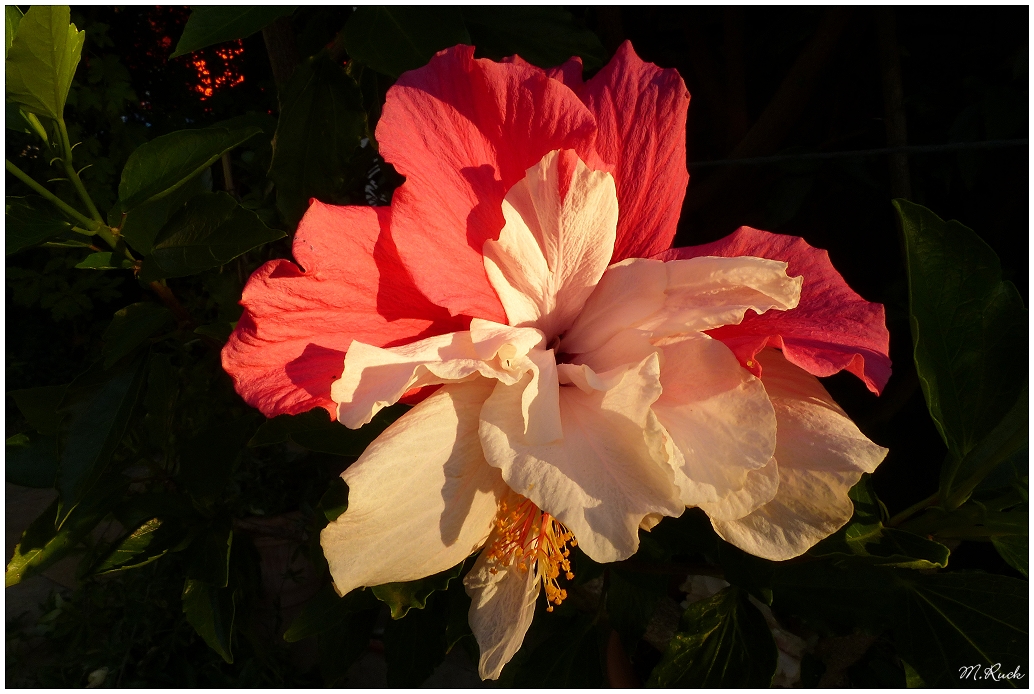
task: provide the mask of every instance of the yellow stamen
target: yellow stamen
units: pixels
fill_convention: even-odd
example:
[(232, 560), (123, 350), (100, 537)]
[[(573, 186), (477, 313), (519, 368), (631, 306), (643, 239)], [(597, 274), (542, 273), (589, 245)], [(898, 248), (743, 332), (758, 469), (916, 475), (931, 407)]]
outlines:
[(512, 511), (502, 501), (495, 522), (496, 538), (488, 550), (488, 560), (492, 565), (489, 570), (493, 574), (512, 565), (522, 573), (536, 568), (548, 603), (547, 611), (552, 612), (554, 605), (559, 605), (567, 596), (567, 591), (559, 586), (558, 580), (562, 570), (567, 581), (573, 578), (567, 545), (576, 546), (573, 535), (566, 527), (549, 514), (543, 512), (528, 499), (523, 499)]

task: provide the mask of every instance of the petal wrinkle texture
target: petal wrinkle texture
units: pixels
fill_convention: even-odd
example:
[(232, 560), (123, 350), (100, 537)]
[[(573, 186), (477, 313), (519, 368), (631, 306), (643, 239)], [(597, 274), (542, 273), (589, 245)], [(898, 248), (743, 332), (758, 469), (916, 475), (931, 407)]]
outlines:
[(510, 325), (538, 327), (550, 341), (570, 326), (606, 269), (613, 249), (618, 218), (618, 204), (613, 176), (605, 172), (590, 170), (572, 150), (552, 151), (527, 171), (527, 175), (510, 189), (502, 203), (505, 224), (498, 239), (484, 242), (484, 260), (487, 274), (503, 305)]
[(349, 488), (347, 511), (323, 530), (320, 538), (337, 592), (342, 595), (357, 587), (420, 579), (454, 566), (482, 545), (492, 529), (498, 503), (507, 490), (497, 470), (486, 465), (477, 436), (479, 410), (492, 389), (490, 380), (444, 386), (387, 428), (342, 475)]
[[(483, 679), (498, 680), (502, 670), (521, 646), (534, 617), (536, 603), (540, 590), (540, 582), (535, 568), (524, 571), (514, 569), (502, 570), (492, 573), (487, 551), (482, 553), (464, 580), (466, 591), (471, 598), (471, 605), (468, 615), (468, 622), (480, 648), (479, 676)], [(494, 540), (490, 535), (488, 544)]]
[(785, 560), (802, 554), (819, 541), (842, 527), (851, 517), (854, 507), (847, 493), (864, 472), (873, 472), (888, 451), (867, 439), (813, 376), (791, 363), (776, 350), (768, 349), (758, 355), (764, 372), (762, 379), (775, 410), (778, 430), (775, 457), (778, 462), (779, 484), (774, 499), (739, 520), (712, 519), (712, 524), (720, 536), (751, 554), (773, 560)]
[[(690, 96), (682, 79), (675, 69), (663, 69), (640, 60), (627, 40), (618, 49), (610, 62), (577, 91), (595, 118), (597, 129), (595, 148), (602, 160), (614, 168), (621, 211), (612, 263), (632, 257), (649, 257), (668, 248), (674, 237), (689, 177), (686, 165), (686, 120)], [(576, 85), (570, 65), (565, 63), (563, 80), (565, 84)]]
[(523, 434), (519, 405), (530, 376), (515, 384), (498, 383), (482, 409), (480, 432), (482, 446), (489, 464), (500, 469), (507, 485), (572, 530), (581, 548), (595, 561), (606, 562), (625, 559), (637, 550), (639, 526), (650, 513), (678, 516), (684, 510), (669, 462), (663, 429), (649, 408), (661, 391), (658, 356), (652, 353), (640, 363), (621, 368), (619, 378), (610, 373), (599, 374), (600, 383), (610, 384), (609, 390), (587, 392), (576, 386), (561, 387), (559, 408), (563, 439), (543, 444), (532, 442)]
[(794, 311), (746, 317), (742, 322), (715, 329), (712, 335), (729, 345), (741, 361), (757, 375), (762, 374), (753, 357), (767, 346), (782, 348), (785, 359), (816, 376), (829, 376), (845, 369), (859, 377), (873, 393), (879, 394), (890, 376), (889, 338), (883, 305), (866, 301), (850, 288), (830, 262), (827, 252), (810, 246), (802, 238), (770, 233), (746, 227), (742, 227), (729, 236), (709, 244), (669, 250), (656, 256), (663, 260), (717, 255), (726, 257), (749, 255), (785, 261), (790, 274), (804, 276), (804, 283), (799, 305)]
[(561, 344), (561, 351), (580, 355), (598, 349), (618, 333), (631, 328), (647, 331), (654, 339), (681, 333), (704, 331), (741, 321), (748, 309), (761, 314), (769, 310), (784, 311), (797, 307), (802, 278), (788, 276), (785, 263), (753, 257), (722, 258), (716, 257), (699, 257), (693, 259), (664, 262), (650, 259), (630, 259), (609, 267)]
[[(475, 319), (471, 323), (471, 330), (435, 336), (393, 348), (378, 348), (357, 341), (352, 343), (346, 356), (342, 375), (332, 386), (331, 396), (338, 404), (337, 419), (350, 428), (357, 428), (369, 422), (379, 410), (396, 402), (411, 389), (444, 383), (467, 381), (481, 376), (514, 383), (537, 364), (527, 357), (532, 349), (541, 346), (544, 340), (541, 332), (533, 328), (515, 328)], [(545, 365), (551, 361), (551, 357), (540, 362)]]
[(430, 303), (413, 285), (387, 233), (391, 211), (387, 208), (330, 206), (314, 200), (298, 227), (292, 247), (297, 265), (287, 260), (271, 260), (256, 271), (245, 286), (241, 302), (245, 312), (222, 352), (222, 363), (243, 399), (268, 417), (305, 412), (320, 405), (333, 414), (336, 408), (330, 397), (331, 383), (340, 376), (344, 355), (353, 339), (379, 346), (411, 341), (431, 334), (466, 328), (465, 323), (449, 317), (448, 312)]
[(438, 53), (425, 67), (403, 74), (388, 92), (376, 133), (381, 153), (407, 180), (395, 191), (392, 204), (392, 233), (402, 260), (425, 295), (457, 316), (463, 314), (504, 323), (507, 317), (486, 276), (482, 255), (484, 242), (497, 237), (504, 224), (501, 204), (507, 191), (550, 151), (573, 148), (584, 161), (590, 161), (596, 126), (593, 116), (573, 91), (538, 68), (521, 61), (498, 63), (473, 57), (473, 47), (459, 46)]
[(742, 517), (773, 498), (778, 480), (771, 460), (776, 448), (777, 423), (773, 407), (761, 381), (742, 368), (726, 345), (701, 334), (672, 338), (660, 342), (664, 365), (660, 375), (663, 392), (653, 406), (653, 410), (680, 453), (681, 465), (676, 471), (676, 483), (681, 489), (683, 503), (688, 506), (700, 506), (724, 515), (742, 510), (735, 518)]

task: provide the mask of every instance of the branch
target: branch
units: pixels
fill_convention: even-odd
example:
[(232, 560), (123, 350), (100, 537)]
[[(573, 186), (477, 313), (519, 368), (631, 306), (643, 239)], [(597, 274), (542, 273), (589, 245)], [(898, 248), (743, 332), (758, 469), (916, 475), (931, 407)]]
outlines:
[(11, 160), (6, 160), (6, 170), (60, 209), (64, 214), (75, 220), (91, 231), (97, 232), (103, 224), (89, 218), (76, 210), (52, 193), (19, 168)]
[(66, 126), (63, 118), (59, 118), (57, 122), (59, 130), (60, 145), (62, 149), (62, 162), (68, 177), (75, 188), (80, 198), (96, 221), (104, 224), (104, 219), (87, 192), (73, 165), (71, 147)]

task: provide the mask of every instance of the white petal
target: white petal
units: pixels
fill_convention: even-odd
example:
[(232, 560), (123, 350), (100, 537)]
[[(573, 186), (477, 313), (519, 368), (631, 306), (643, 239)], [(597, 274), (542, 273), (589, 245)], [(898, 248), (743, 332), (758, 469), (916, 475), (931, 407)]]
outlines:
[(498, 471), (486, 464), (478, 437), (478, 414), (495, 381), (480, 379), (468, 383), (445, 386), (388, 427), (342, 475), (349, 488), (347, 511), (322, 531), (321, 541), (337, 591), (343, 594), (357, 587), (423, 578), (456, 565), (481, 546), (491, 530), (499, 499), (508, 491)]
[[(649, 408), (660, 393), (657, 354), (652, 354), (641, 363), (623, 371), (613, 387), (605, 391), (567, 386), (560, 389), (560, 416), (564, 439), (544, 445), (531, 444), (522, 433), (519, 405), (522, 392), (531, 376), (512, 386), (499, 383), (482, 409), (481, 440), (488, 462), (501, 470), (508, 485), (570, 528), (581, 547), (592, 559), (602, 562), (622, 560), (634, 553), (638, 545), (638, 528), (646, 516), (652, 513), (678, 517), (684, 509), (667, 456), (664, 431)], [(608, 382), (614, 374), (600, 374), (600, 381)]]
[(628, 259), (608, 267), (572, 327), (564, 336), (561, 349), (572, 354), (582, 354), (599, 348), (620, 332), (637, 325), (663, 308), (668, 281), (668, 273), (663, 261), (649, 259)]
[(742, 488), (729, 493), (717, 502), (700, 504), (700, 508), (712, 519), (725, 520), (734, 520), (746, 516), (772, 500), (776, 495), (779, 484), (779, 469), (774, 457), (763, 467), (748, 471)]
[(664, 263), (669, 275), (664, 308), (640, 327), (653, 331), (655, 337), (691, 331), (703, 331), (724, 325), (740, 323), (747, 309), (760, 314), (770, 310), (790, 310), (798, 305), (803, 277), (787, 277), (785, 262), (745, 256), (728, 258), (720, 257), (701, 257)]
[(631, 259), (611, 266), (603, 276), (575, 323), (565, 335), (560, 348), (564, 353), (581, 354), (598, 349), (621, 331), (633, 328), (649, 331), (654, 338), (695, 331), (704, 331), (723, 325), (740, 323), (747, 309), (760, 313), (770, 310), (788, 310), (797, 306), (802, 278), (791, 278), (786, 275), (787, 263), (752, 257), (700, 257), (691, 259), (664, 262), (647, 259)]
[(572, 151), (549, 152), (537, 165), (528, 169), (526, 176), (507, 193), (502, 206), (505, 224), (497, 241), (488, 240), (483, 247), (487, 274), (501, 301), (511, 325), (535, 325), (551, 338), (565, 331), (581, 310), (587, 298), (607, 267), (613, 252), (618, 215), (618, 205), (614, 180), (608, 172), (590, 170)]
[[(698, 333), (659, 342), (663, 357), (661, 373), (662, 394), (653, 406), (653, 410), (684, 460), (675, 480), (683, 492), (682, 500), (688, 507), (719, 503), (727, 499), (733, 506), (754, 508), (772, 498), (774, 485), (762, 483), (770, 477), (758, 476), (748, 486), (748, 472), (768, 466), (776, 447), (776, 420), (773, 407), (762, 383), (742, 367), (731, 351), (721, 342)], [(728, 498), (735, 493), (739, 495), (738, 502)]]
[(515, 566), (499, 569), (495, 575), (489, 571), (488, 555), (487, 551), (481, 554), (471, 571), (464, 580), (466, 591), (472, 601), (468, 616), (469, 625), (478, 643), (480, 651), (479, 674), (482, 679), (496, 680), (505, 666), (521, 646), (533, 619), (540, 586), (535, 570), (519, 571)]
[(378, 410), (397, 402), (409, 389), (449, 382), (461, 382), (481, 375), (511, 383), (516, 382), (532, 365), (526, 358), (532, 348), (545, 342), (542, 333), (532, 328), (514, 328), (481, 320), (474, 320), (470, 330), (435, 336), (397, 347), (381, 348), (353, 341), (346, 355), (342, 377), (332, 384), (331, 397), (338, 405), (338, 420), (350, 428), (357, 428), (369, 422)]
[(734, 521), (711, 520), (718, 534), (747, 552), (773, 560), (783, 560), (798, 556), (845, 524), (854, 510), (847, 493), (864, 472), (872, 472), (887, 454), (887, 450), (868, 440), (833, 400), (815, 377), (790, 364), (777, 351), (769, 349), (757, 355), (764, 371), (763, 381), (775, 408), (778, 430), (775, 456), (779, 466), (779, 485), (775, 499), (745, 517)]

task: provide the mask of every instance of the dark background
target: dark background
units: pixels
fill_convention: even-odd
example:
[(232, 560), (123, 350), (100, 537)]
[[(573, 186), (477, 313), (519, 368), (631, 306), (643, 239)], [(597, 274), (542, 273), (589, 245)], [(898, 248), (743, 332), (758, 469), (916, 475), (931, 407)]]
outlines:
[[(804, 154), (870, 150), (894, 144), (934, 145), (1027, 138), (1028, 113), (1028, 10), (1022, 7), (932, 7), (892, 9), (571, 7), (574, 18), (598, 34), (609, 53), (627, 38), (642, 58), (679, 71), (691, 92), (686, 153), (691, 176), (675, 245), (692, 245), (719, 239), (743, 225), (799, 236), (830, 253), (833, 264), (865, 299), (886, 305), (895, 373), (879, 399), (854, 377), (843, 373), (824, 383), (868, 436), (891, 451), (872, 479), (892, 514), (935, 491), (946, 450), (930, 419), (912, 362), (905, 270), (891, 199), (902, 196), (973, 229), (1000, 255), (1005, 274), (1028, 300), (1028, 151), (1026, 145), (898, 155), (872, 154), (824, 159), (793, 158)], [(277, 115), (276, 87), (261, 34), (168, 60), (190, 11), (181, 7), (78, 7), (71, 18), (88, 36), (67, 111), (80, 163), (94, 165), (82, 175), (102, 210), (110, 203), (124, 159), (138, 144), (171, 130), (208, 125), (246, 112)], [(114, 311), (143, 295), (133, 280), (72, 269), (63, 252), (38, 248), (7, 259), (7, 390), (69, 382), (98, 352), (99, 335)], [(329, 43), (350, 14), (350, 8), (299, 8), (290, 19), (302, 57)], [(259, 148), (234, 163), (240, 194), (262, 196), (269, 151)], [(952, 568), (975, 567), (1017, 576), (987, 544), (969, 542), (952, 552)], [(195, 304), (201, 295), (237, 297), (247, 273), (241, 265), (225, 286), (176, 289)], [(29, 137), (7, 131), (7, 155), (16, 161), (33, 147)], [(888, 132), (888, 92), (900, 88), (903, 110)], [(311, 486), (288, 478), (312, 473), (306, 467), (284, 470), (284, 486)], [(714, 162), (776, 155), (781, 160), (734, 165)], [(289, 241), (271, 245), (272, 254), (289, 257)], [(8, 430), (17, 415), (8, 403)], [(390, 174), (381, 185), (390, 193)], [(9, 179), (8, 193), (19, 194)]]

